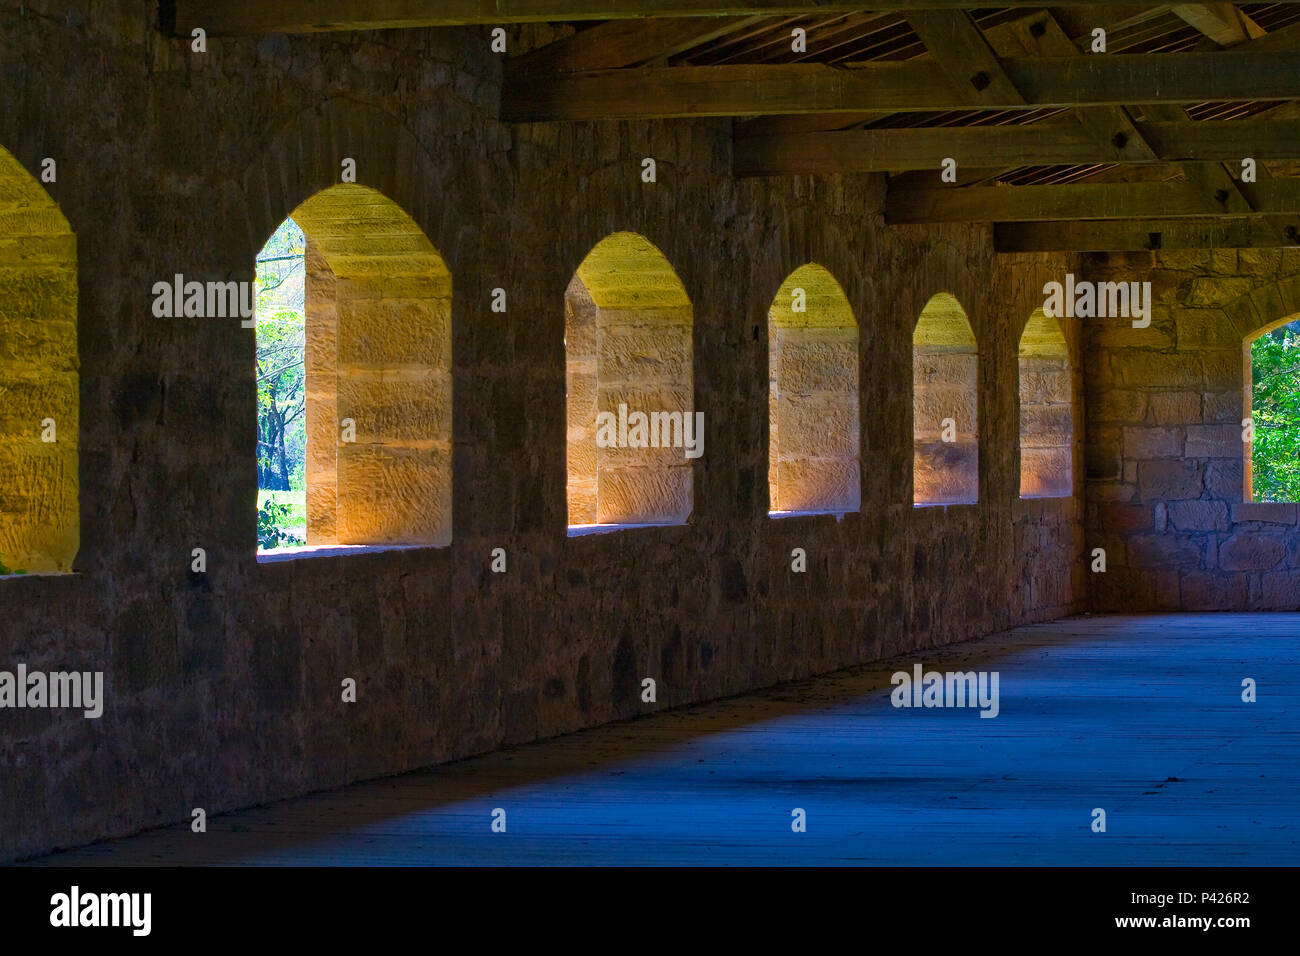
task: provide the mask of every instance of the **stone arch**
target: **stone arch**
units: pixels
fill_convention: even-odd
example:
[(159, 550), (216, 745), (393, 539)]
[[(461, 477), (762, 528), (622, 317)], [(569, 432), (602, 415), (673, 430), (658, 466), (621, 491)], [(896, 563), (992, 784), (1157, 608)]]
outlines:
[(0, 501), (0, 564), (10, 570), (49, 572), (70, 571), (79, 547), (79, 362), (77, 342), (78, 302), (76, 237), (61, 210), (42, 187), (10, 153), (0, 147), (0, 325)]
[[(243, 187), (246, 201), (248, 255), (253, 256), (285, 218), (285, 211), (296, 208), (304, 199), (340, 182), (343, 158), (355, 159), (357, 183), (374, 188), (407, 212), (439, 248), (450, 245), (461, 225), (439, 192), (449, 175), (445, 164), (425, 147), (399, 119), (379, 108), (350, 99), (334, 98), (286, 117), (269, 139), (267, 150), (244, 172)], [(449, 260), (449, 268), (455, 272), (455, 262)]]
[[(1243, 421), (1254, 418), (1252, 346), (1257, 339), (1300, 317), (1300, 273), (1262, 282), (1247, 292), (1224, 304), (1222, 309), (1242, 348), (1242, 378), (1241, 387)], [(1243, 436), (1242, 449), (1243, 501), (1249, 502), (1254, 499), (1254, 443)]]
[[(337, 184), (314, 194), (289, 214), (306, 236), (305, 318), (307, 545), (446, 545), (452, 534), (451, 486), (452, 420), (451, 321), (452, 279), (449, 269), (424, 232), (403, 209), (376, 189), (354, 184)], [(349, 442), (342, 432), (349, 420), (355, 429)]]
[(913, 336), (914, 505), (977, 503), (978, 499), (978, 350), (974, 333), (960, 302), (948, 293), (937, 293), (927, 303), (917, 320)]
[[(1290, 320), (1300, 313), (1300, 273), (1262, 282), (1249, 291), (1221, 306), (1238, 338), (1250, 341)], [(1278, 319), (1278, 315), (1292, 318)]]
[[(581, 262), (565, 293), (566, 443), (568, 518), (570, 527), (684, 523), (692, 511), (692, 463), (684, 445), (703, 438), (697, 434), (693, 405), (692, 306), (680, 279), (660, 250), (638, 233), (617, 232), (600, 241)], [(635, 413), (651, 417), (646, 434), (637, 435)], [(615, 443), (601, 427), (615, 426)]]
[(1073, 398), (1069, 349), (1059, 322), (1039, 308), (1028, 319), (1019, 342), (1018, 357), (1020, 407), (1020, 497), (1068, 497), (1072, 491), (1073, 465)]
[(769, 312), (769, 500), (771, 513), (856, 511), (860, 505), (858, 326), (846, 295), (834, 276), (823, 266), (811, 262), (793, 271), (780, 286)]

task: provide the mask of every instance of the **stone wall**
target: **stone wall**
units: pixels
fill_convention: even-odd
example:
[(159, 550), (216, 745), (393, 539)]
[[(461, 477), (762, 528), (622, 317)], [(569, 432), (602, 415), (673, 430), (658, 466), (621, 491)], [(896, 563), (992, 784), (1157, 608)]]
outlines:
[[(340, 184), (313, 195), (291, 213), (313, 251), (306, 274), (305, 334), (310, 344), (308, 359), (308, 544), (448, 544), (452, 534), (451, 483), (451, 315), (452, 279), (440, 255), (414, 221), (392, 201), (373, 190), (354, 184)], [(345, 422), (353, 430), (346, 441), (339, 441)]]
[[(0, 578), (0, 668), (103, 670), (107, 701), (97, 721), (65, 710), (0, 709), (0, 860), (157, 825), (430, 764), (896, 654), (926, 649), (1085, 607), (1079, 499), (1019, 500), (1017, 343), (1045, 279), (1076, 265), (1057, 258), (997, 258), (985, 227), (885, 228), (878, 180), (866, 177), (734, 179), (728, 121), (507, 126), (495, 121), (501, 69), (483, 29), (211, 40), (204, 55), (155, 31), (156, 2), (0, 1), (0, 142), (32, 173), (51, 155), (62, 172), (48, 188), (77, 236), (80, 364), (80, 548), (71, 574)], [(452, 538), (449, 546), (259, 563), (256, 559), (254, 337), (237, 319), (155, 319), (149, 289), (178, 272), (199, 280), (252, 280), (255, 254), (290, 211), (338, 181), (341, 157), (356, 158), (359, 183), (394, 201), (432, 242), (451, 274)], [(583, 258), (605, 236), (637, 232), (663, 251), (692, 304), (693, 407), (706, 412), (705, 455), (691, 464), (693, 503), (688, 524), (567, 536), (564, 293)], [(805, 262), (821, 263), (840, 283), (858, 321), (863, 507), (844, 516), (767, 517), (768, 312), (782, 281)], [(924, 303), (941, 291), (961, 301), (979, 342), (979, 503), (915, 510), (912, 498), (912, 331)], [(658, 703), (641, 703), (640, 680), (657, 679)], [(807, 550), (808, 572), (791, 573), (792, 548)], [(640, 180), (644, 156), (658, 160), (658, 182)], [(494, 288), (508, 290), (508, 312), (490, 311)], [(357, 703), (341, 702), (343, 679), (357, 680)], [(492, 549), (507, 551), (506, 573), (490, 571)], [(548, 35), (541, 26), (512, 34), (515, 43)], [(206, 573), (192, 570), (193, 548), (206, 551)]]
[(598, 484), (596, 423), (599, 410), (597, 376), (597, 305), (576, 273), (565, 292), (566, 486), (569, 526), (594, 525), (598, 523), (597, 492)]
[(1041, 308), (1032, 314), (1021, 337), (1019, 359), (1020, 405), (1021, 497), (1061, 497), (1070, 495), (1073, 485), (1074, 443), (1074, 387), (1069, 349), (1056, 318), (1046, 316)]
[(1218, 250), (1094, 256), (1084, 267), (1088, 279), (1098, 281), (1150, 281), (1153, 306), (1149, 328), (1134, 328), (1129, 319), (1093, 319), (1085, 323), (1088, 340), (1087, 547), (1106, 550), (1106, 573), (1091, 574), (1092, 607), (1099, 610), (1226, 609), (1290, 610), (1300, 608), (1300, 534), (1295, 503), (1255, 503), (1245, 500), (1243, 464), (1250, 456), (1243, 442), (1244, 392), (1250, 374), (1246, 338), (1300, 312), (1300, 254), (1295, 250)]
[(782, 284), (769, 313), (769, 499), (771, 512), (840, 513), (859, 509), (861, 478), (859, 463), (859, 334), (850, 304), (833, 276), (822, 267), (811, 263), (795, 270)]
[(913, 334), (914, 501), (919, 505), (972, 503), (978, 501), (980, 492), (979, 377), (980, 356), (978, 342), (958, 299), (943, 292), (930, 300), (922, 311)]
[[(601, 240), (579, 265), (566, 297), (566, 316), (577, 320), (574, 352), (568, 352), (569, 330), (566, 326), (566, 390), (576, 391), (574, 415), (594, 410), (579, 386), (594, 387), (595, 421), (584, 430), (571, 427), (569, 459), (578, 465), (569, 487), (579, 490), (590, 474), (589, 456), (594, 455), (595, 519), (599, 525), (674, 524), (685, 522), (693, 508), (692, 465), (685, 448), (693, 391), (692, 303), (669, 262), (655, 246), (637, 233), (621, 231)], [(663, 435), (663, 416), (675, 416), (680, 425), (676, 434)], [(574, 447), (590, 441), (595, 447)], [(585, 305), (589, 297), (595, 314)]]

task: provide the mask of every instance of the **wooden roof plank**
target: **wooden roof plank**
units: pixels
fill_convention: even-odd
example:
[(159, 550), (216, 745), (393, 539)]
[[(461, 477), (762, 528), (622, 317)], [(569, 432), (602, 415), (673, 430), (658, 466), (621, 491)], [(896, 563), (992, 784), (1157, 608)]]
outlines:
[[(898, 62), (868, 62), (848, 68), (816, 64), (655, 67), (541, 76), (508, 73), (502, 100), (502, 118), (515, 122), (705, 116), (765, 115), (806, 112), (940, 111), (970, 108), (969, 98), (954, 92), (947, 78), (924, 60)], [(1227, 52), (1020, 58), (1000, 61), (1013, 85), (1024, 97), (1010, 95), (980, 104), (986, 108), (1064, 107), (1161, 103), (1197, 103), (1216, 100), (1300, 100), (1300, 51), (1285, 50), (1247, 53)]]
[[(533, 22), (584, 21), (670, 17), (769, 16), (856, 13), (866, 10), (903, 11), (916, 9), (918, 0), (869, 0), (865, 3), (832, 0), (685, 0), (175, 0), (174, 30), (183, 35), (200, 26), (213, 36), (295, 33)], [(988, 6), (987, 0), (924, 0), (924, 7), (949, 10), (978, 9)], [(1053, 7), (1132, 7), (1131, 0), (1052, 0)], [(1044, 0), (1001, 0), (996, 6), (1008, 8), (1040, 8)], [(1279, 0), (1287, 4), (1300, 0)]]
[(887, 223), (986, 222), (1035, 221), (1083, 219), (1151, 219), (1209, 217), (1228, 215), (1300, 215), (1300, 180), (1271, 180), (1238, 185), (1245, 203), (1212, 182), (1190, 181), (1022, 186), (916, 189), (887, 189), (885, 211)]
[(993, 227), (995, 250), (1001, 253), (1082, 252), (1103, 252), (1222, 248), (1288, 248), (1300, 246), (1300, 216), (1255, 216), (1176, 220), (1145, 220), (998, 222)]

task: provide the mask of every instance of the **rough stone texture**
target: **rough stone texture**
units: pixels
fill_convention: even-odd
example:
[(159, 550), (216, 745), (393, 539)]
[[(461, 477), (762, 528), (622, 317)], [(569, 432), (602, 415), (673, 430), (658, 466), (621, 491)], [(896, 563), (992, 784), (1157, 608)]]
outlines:
[(335, 277), (327, 262), (311, 239), (307, 239), (305, 251), (304, 312), (311, 320), (304, 320), (305, 414), (306, 543), (312, 546), (338, 543), (338, 453), (340, 433), (340, 417), (338, 413), (338, 308)]
[(566, 417), (566, 490), (569, 526), (593, 525), (597, 523), (597, 463), (596, 424), (598, 411), (597, 366), (597, 306), (579, 277), (575, 274), (565, 293)]
[(1251, 446), (1243, 442), (1242, 419), (1249, 415), (1249, 338), (1300, 311), (1300, 252), (1290, 249), (1130, 254), (1092, 257), (1083, 266), (1087, 278), (1096, 281), (1152, 281), (1151, 327), (1138, 330), (1126, 319), (1087, 320), (1087, 524), (1090, 547), (1105, 547), (1108, 570), (1090, 580), (1091, 603), (1095, 610), (1234, 609), (1300, 610), (1300, 587), (1288, 571), (1287, 557), (1300, 546), (1295, 504), (1246, 502)]
[(920, 312), (913, 332), (913, 479), (914, 501), (917, 505), (975, 503), (980, 498), (978, 420), (979, 390), (979, 347), (966, 313), (957, 297), (946, 291), (934, 295)]
[[(727, 120), (506, 126), (495, 121), (501, 66), (481, 29), (208, 40), (207, 55), (157, 33), (152, 0), (32, 0), (0, 9), (0, 142), (31, 172), (56, 155), (63, 174), (48, 189), (78, 238), (81, 545), (72, 574), (0, 579), (0, 667), (104, 670), (107, 702), (99, 721), (64, 711), (0, 710), (0, 860), (185, 819), (196, 805), (212, 813), (464, 756), (641, 713), (640, 678), (658, 677), (658, 708), (675, 707), (910, 650), (924, 649), (1083, 609), (1085, 557), (1079, 498), (1019, 500), (1017, 340), (1046, 280), (1078, 265), (1061, 257), (995, 257), (987, 227), (885, 227), (872, 177), (733, 179)], [(360, 181), (392, 200), (419, 226), (455, 278), (451, 312), (452, 435), (449, 473), (455, 534), (450, 546), (258, 564), (255, 554), (254, 338), (237, 320), (154, 319), (149, 288), (179, 271), (202, 278), (252, 280), (255, 255), (280, 222), (307, 199), (338, 182), (340, 156), (355, 157)], [(588, 251), (617, 231), (639, 232), (663, 251), (692, 302), (692, 404), (706, 413), (706, 452), (693, 466), (689, 524), (567, 537), (564, 291)], [(806, 262), (822, 263), (839, 281), (859, 323), (862, 510), (842, 516), (767, 516), (768, 312), (782, 281)], [(961, 300), (978, 342), (979, 503), (957, 507), (912, 507), (912, 329), (926, 301), (943, 290)], [(404, 300), (429, 292), (418, 282), (335, 276), (339, 287)], [(658, 183), (640, 181), (640, 159), (658, 159)], [(792, 548), (807, 549), (808, 573), (790, 573)], [(357, 679), (358, 703), (340, 703), (342, 678)], [(509, 312), (490, 312), (491, 289), (507, 289)], [(207, 550), (207, 574), (190, 572), (191, 549)], [(495, 547), (507, 549), (508, 573), (490, 572)]]
[[(641, 235), (622, 231), (600, 241), (579, 266), (564, 294), (567, 414), (568, 509), (570, 526), (684, 523), (692, 511), (692, 461), (685, 454), (686, 418), (693, 411), (692, 309), (684, 288), (662, 253)], [(607, 414), (615, 428), (600, 429), (601, 416)], [(671, 425), (665, 429), (663, 416), (671, 416)]]
[(859, 453), (859, 338), (856, 320), (841, 287), (824, 267), (810, 263), (792, 272), (778, 291), (769, 314), (769, 509), (774, 512), (834, 513), (858, 510), (860, 500)]
[(77, 334), (77, 241), (62, 213), (39, 184), (0, 144), (0, 444), (0, 564), (11, 570), (50, 572), (69, 570), (78, 547), (78, 451), (79, 425)]
[[(398, 205), (371, 187), (341, 183), (314, 194), (290, 213), (308, 241), (306, 288), (307, 544), (449, 544), (452, 528), (450, 455), (452, 430), (451, 325), (452, 280), (444, 262), (418, 225)], [(375, 481), (380, 464), (397, 463), (388, 481)], [(350, 421), (353, 436), (344, 438), (343, 427)]]

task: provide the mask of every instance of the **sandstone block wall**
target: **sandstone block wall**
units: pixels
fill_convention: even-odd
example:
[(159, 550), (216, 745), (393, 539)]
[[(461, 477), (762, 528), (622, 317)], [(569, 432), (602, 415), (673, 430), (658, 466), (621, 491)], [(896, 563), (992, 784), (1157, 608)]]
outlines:
[(338, 308), (335, 276), (314, 242), (308, 239), (305, 246), (304, 311), (312, 319), (304, 322), (305, 425), (306, 543), (312, 546), (338, 543), (338, 455), (340, 435), (338, 364)]
[(1126, 319), (1096, 319), (1086, 323), (1088, 408), (1087, 460), (1088, 546), (1106, 548), (1107, 572), (1090, 576), (1095, 609), (1150, 610), (1180, 608), (1203, 610), (1300, 608), (1300, 537), (1294, 503), (1254, 503), (1246, 501), (1244, 467), (1250, 456), (1242, 432), (1249, 364), (1246, 338), (1300, 311), (1300, 257), (1295, 250), (1221, 250), (1096, 257), (1084, 267), (1095, 281), (1152, 281), (1151, 327), (1138, 330)]
[(1020, 341), (1021, 497), (1060, 497), (1070, 495), (1073, 485), (1074, 445), (1074, 392), (1069, 349), (1056, 318), (1046, 316), (1041, 308), (1030, 316)]
[[(687, 418), (693, 411), (692, 306), (670, 263), (654, 245), (636, 233), (620, 232), (601, 240), (582, 262), (566, 292), (566, 391), (574, 400), (568, 412), (570, 524), (668, 524), (685, 522), (693, 508), (693, 458), (686, 457)], [(602, 435), (597, 423), (602, 414), (616, 424), (618, 435)], [(659, 415), (675, 416), (682, 425), (666, 435)], [(592, 517), (591, 489), (595, 488), (594, 522), (572, 520)]]
[[(206, 55), (156, 32), (153, 1), (32, 0), (0, 12), (0, 141), (30, 174), (55, 155), (65, 173), (47, 189), (77, 237), (80, 545), (72, 574), (0, 578), (0, 666), (104, 671), (107, 701), (98, 721), (63, 710), (0, 710), (0, 860), (29, 854), (251, 804), (449, 760), (645, 712), (639, 680), (656, 677), (659, 709), (679, 706), (906, 651), (916, 651), (1086, 607), (1080, 499), (1019, 499), (1017, 343), (1045, 279), (1079, 266), (1065, 257), (996, 257), (985, 227), (886, 228), (877, 181), (869, 177), (734, 179), (728, 121), (507, 126), (496, 121), (501, 65), (480, 29), (210, 40)], [(393, 201), (431, 242), (451, 276), (450, 323), (452, 537), (449, 546), (263, 563), (256, 560), (254, 336), (235, 319), (155, 319), (150, 286), (179, 272), (200, 280), (253, 280), (255, 255), (286, 215), (338, 181), (340, 157), (356, 158), (359, 183)], [(693, 504), (687, 524), (568, 537), (565, 290), (590, 250), (619, 231), (645, 236), (671, 265), (692, 307), (690, 403), (706, 415), (705, 455), (691, 465)], [(768, 516), (769, 309), (787, 276), (814, 261), (837, 279), (859, 323), (861, 508), (844, 515)], [(927, 300), (945, 290), (961, 301), (978, 341), (979, 503), (949, 508), (913, 508), (912, 329)], [(538, 26), (511, 33), (517, 49), (551, 35)], [(658, 182), (641, 182), (642, 157), (658, 160)], [(807, 549), (807, 573), (790, 572), (792, 548)], [(340, 702), (342, 678), (357, 680), (357, 703)], [(390, 278), (382, 297), (421, 298)], [(496, 287), (508, 290), (508, 313), (490, 311)], [(191, 572), (192, 548), (206, 549), (207, 573)], [(507, 550), (508, 572), (491, 572), (492, 549)], [(397, 480), (389, 462), (365, 480)]]
[[(314, 195), (291, 213), (310, 245), (306, 275), (307, 405), (307, 544), (448, 544), (452, 533), (451, 488), (452, 401), (451, 350), (452, 279), (443, 260), (416, 223), (391, 200), (361, 185), (339, 184)], [(342, 438), (344, 422), (351, 422), (349, 439)]]
[(812, 263), (795, 270), (777, 292), (769, 317), (769, 508), (775, 512), (847, 512), (859, 508), (861, 480), (859, 465), (860, 439), (858, 329), (850, 304), (831, 273)]
[(918, 317), (913, 337), (914, 490), (916, 504), (960, 504), (977, 502), (979, 495), (979, 439), (978, 428), (979, 358), (977, 341), (958, 299), (944, 291), (932, 299)]
[(565, 292), (566, 427), (566, 491), (569, 525), (593, 525), (598, 523), (597, 494), (597, 462), (596, 425), (599, 409), (597, 383), (597, 306), (576, 274)]
[(31, 572), (68, 571), (78, 548), (78, 455), (79, 423), (77, 332), (77, 243), (63, 215), (34, 179), (9, 153), (0, 148), (0, 441), (0, 567)]

